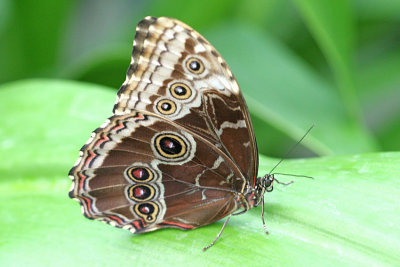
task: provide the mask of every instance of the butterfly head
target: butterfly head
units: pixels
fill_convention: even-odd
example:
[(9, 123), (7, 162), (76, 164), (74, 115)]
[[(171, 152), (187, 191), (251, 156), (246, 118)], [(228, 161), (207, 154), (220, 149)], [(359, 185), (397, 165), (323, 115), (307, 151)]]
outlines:
[(273, 184), (275, 179), (274, 174), (266, 174), (265, 176), (261, 178), (261, 185), (265, 190), (267, 192), (272, 192), (273, 190)]
[(265, 176), (257, 178), (256, 183), (254, 190), (254, 197), (255, 199), (254, 206), (259, 206), (263, 200), (265, 192), (272, 192), (273, 190), (273, 185), (275, 178), (274, 179), (274, 174), (266, 174)]

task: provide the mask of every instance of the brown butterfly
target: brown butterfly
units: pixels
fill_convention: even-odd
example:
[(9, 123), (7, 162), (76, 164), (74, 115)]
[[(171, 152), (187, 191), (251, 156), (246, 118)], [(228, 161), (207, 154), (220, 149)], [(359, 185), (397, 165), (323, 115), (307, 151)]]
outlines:
[(274, 179), (273, 173), (257, 179), (258, 159), (257, 145), (247, 106), (235, 78), (224, 60), (205, 38), (188, 26), (177, 20), (164, 17), (147, 17), (137, 25), (131, 62), (124, 82), (119, 90), (112, 117), (92, 133), (91, 139), (81, 149), (79, 158), (69, 174), (73, 181), (70, 197), (78, 199), (87, 218), (99, 220), (138, 234), (168, 227), (183, 229), (192, 229), (212, 223), (225, 217), (240, 214), (261, 204), (264, 212), (264, 192), (272, 190)]

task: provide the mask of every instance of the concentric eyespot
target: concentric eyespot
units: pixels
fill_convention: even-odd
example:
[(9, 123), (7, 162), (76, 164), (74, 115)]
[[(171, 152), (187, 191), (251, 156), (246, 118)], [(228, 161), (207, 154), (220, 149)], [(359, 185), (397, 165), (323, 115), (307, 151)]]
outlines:
[(164, 100), (160, 100), (157, 104), (157, 109), (161, 114), (168, 115), (173, 114), (176, 110), (176, 104), (172, 101), (168, 99), (162, 99)]
[(155, 191), (153, 187), (149, 185), (143, 184), (136, 184), (128, 188), (128, 194), (129, 198), (135, 201), (139, 202), (146, 201), (152, 199), (155, 193)]
[(204, 70), (204, 65), (200, 59), (192, 57), (193, 58), (189, 58), (186, 62), (186, 66), (189, 71), (195, 74), (201, 74)]
[(162, 131), (164, 132), (159, 132), (154, 135), (151, 140), (151, 148), (153, 152), (154, 157), (166, 164), (176, 164), (177, 162), (184, 163), (192, 159), (196, 151), (196, 143), (193, 136), (188, 133), (184, 131)]
[(166, 158), (177, 158), (181, 157), (185, 154), (187, 150), (187, 146), (182, 138), (176, 135), (172, 134), (160, 134), (154, 139), (154, 143), (157, 153)]
[(148, 223), (151, 223), (155, 221), (157, 217), (159, 210), (158, 206), (156, 204), (152, 202), (148, 202), (144, 203), (138, 204), (134, 206), (134, 212), (141, 217)]
[(134, 182), (146, 182), (150, 181), (154, 178), (154, 174), (153, 173), (150, 169), (146, 167), (141, 167), (135, 166), (133, 167), (129, 167), (125, 172), (127, 177)]
[(170, 92), (173, 97), (177, 99), (184, 100), (189, 98), (192, 94), (190, 87), (183, 83), (174, 83), (170, 88)]

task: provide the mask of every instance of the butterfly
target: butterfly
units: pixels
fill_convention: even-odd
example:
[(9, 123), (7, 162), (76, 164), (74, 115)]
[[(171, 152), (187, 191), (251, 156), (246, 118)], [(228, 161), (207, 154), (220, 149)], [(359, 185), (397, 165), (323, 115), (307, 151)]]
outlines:
[(272, 191), (275, 178), (272, 173), (258, 178), (258, 154), (256, 140), (247, 106), (236, 80), (223, 58), (204, 37), (187, 25), (175, 19), (164, 17), (147, 17), (138, 24), (133, 44), (132, 56), (125, 80), (118, 92), (112, 116), (93, 132), (90, 138), (80, 151), (80, 157), (68, 174), (73, 181), (69, 196), (79, 201), (84, 215), (88, 218), (99, 220), (117, 227), (126, 229), (136, 234), (167, 228), (192, 229), (207, 225), (226, 217), (225, 223), (217, 239), (231, 216), (243, 213), (261, 204), (264, 212), (264, 193)]

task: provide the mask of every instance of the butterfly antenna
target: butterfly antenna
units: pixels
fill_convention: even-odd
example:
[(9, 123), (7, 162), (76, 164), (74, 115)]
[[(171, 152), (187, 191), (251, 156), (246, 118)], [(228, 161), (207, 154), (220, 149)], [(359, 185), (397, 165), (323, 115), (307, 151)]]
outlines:
[[(273, 175), (277, 174), (279, 175), (283, 175), (297, 177), (302, 177), (312, 179), (314, 179), (314, 177), (305, 175), (287, 174), (288, 173), (273, 173)], [(274, 180), (276, 180), (275, 178)], [(280, 183), (279, 181), (278, 183)]]
[(313, 125), (312, 125), (299, 141), (293, 146), (292, 147), (280, 160), (271, 170), (268, 174), (268, 175), (272, 175), (270, 174), (275, 170), (277, 166), (279, 166), (284, 159), (287, 159), (287, 156), (298, 146), (309, 133), (312, 129), (315, 126)]

